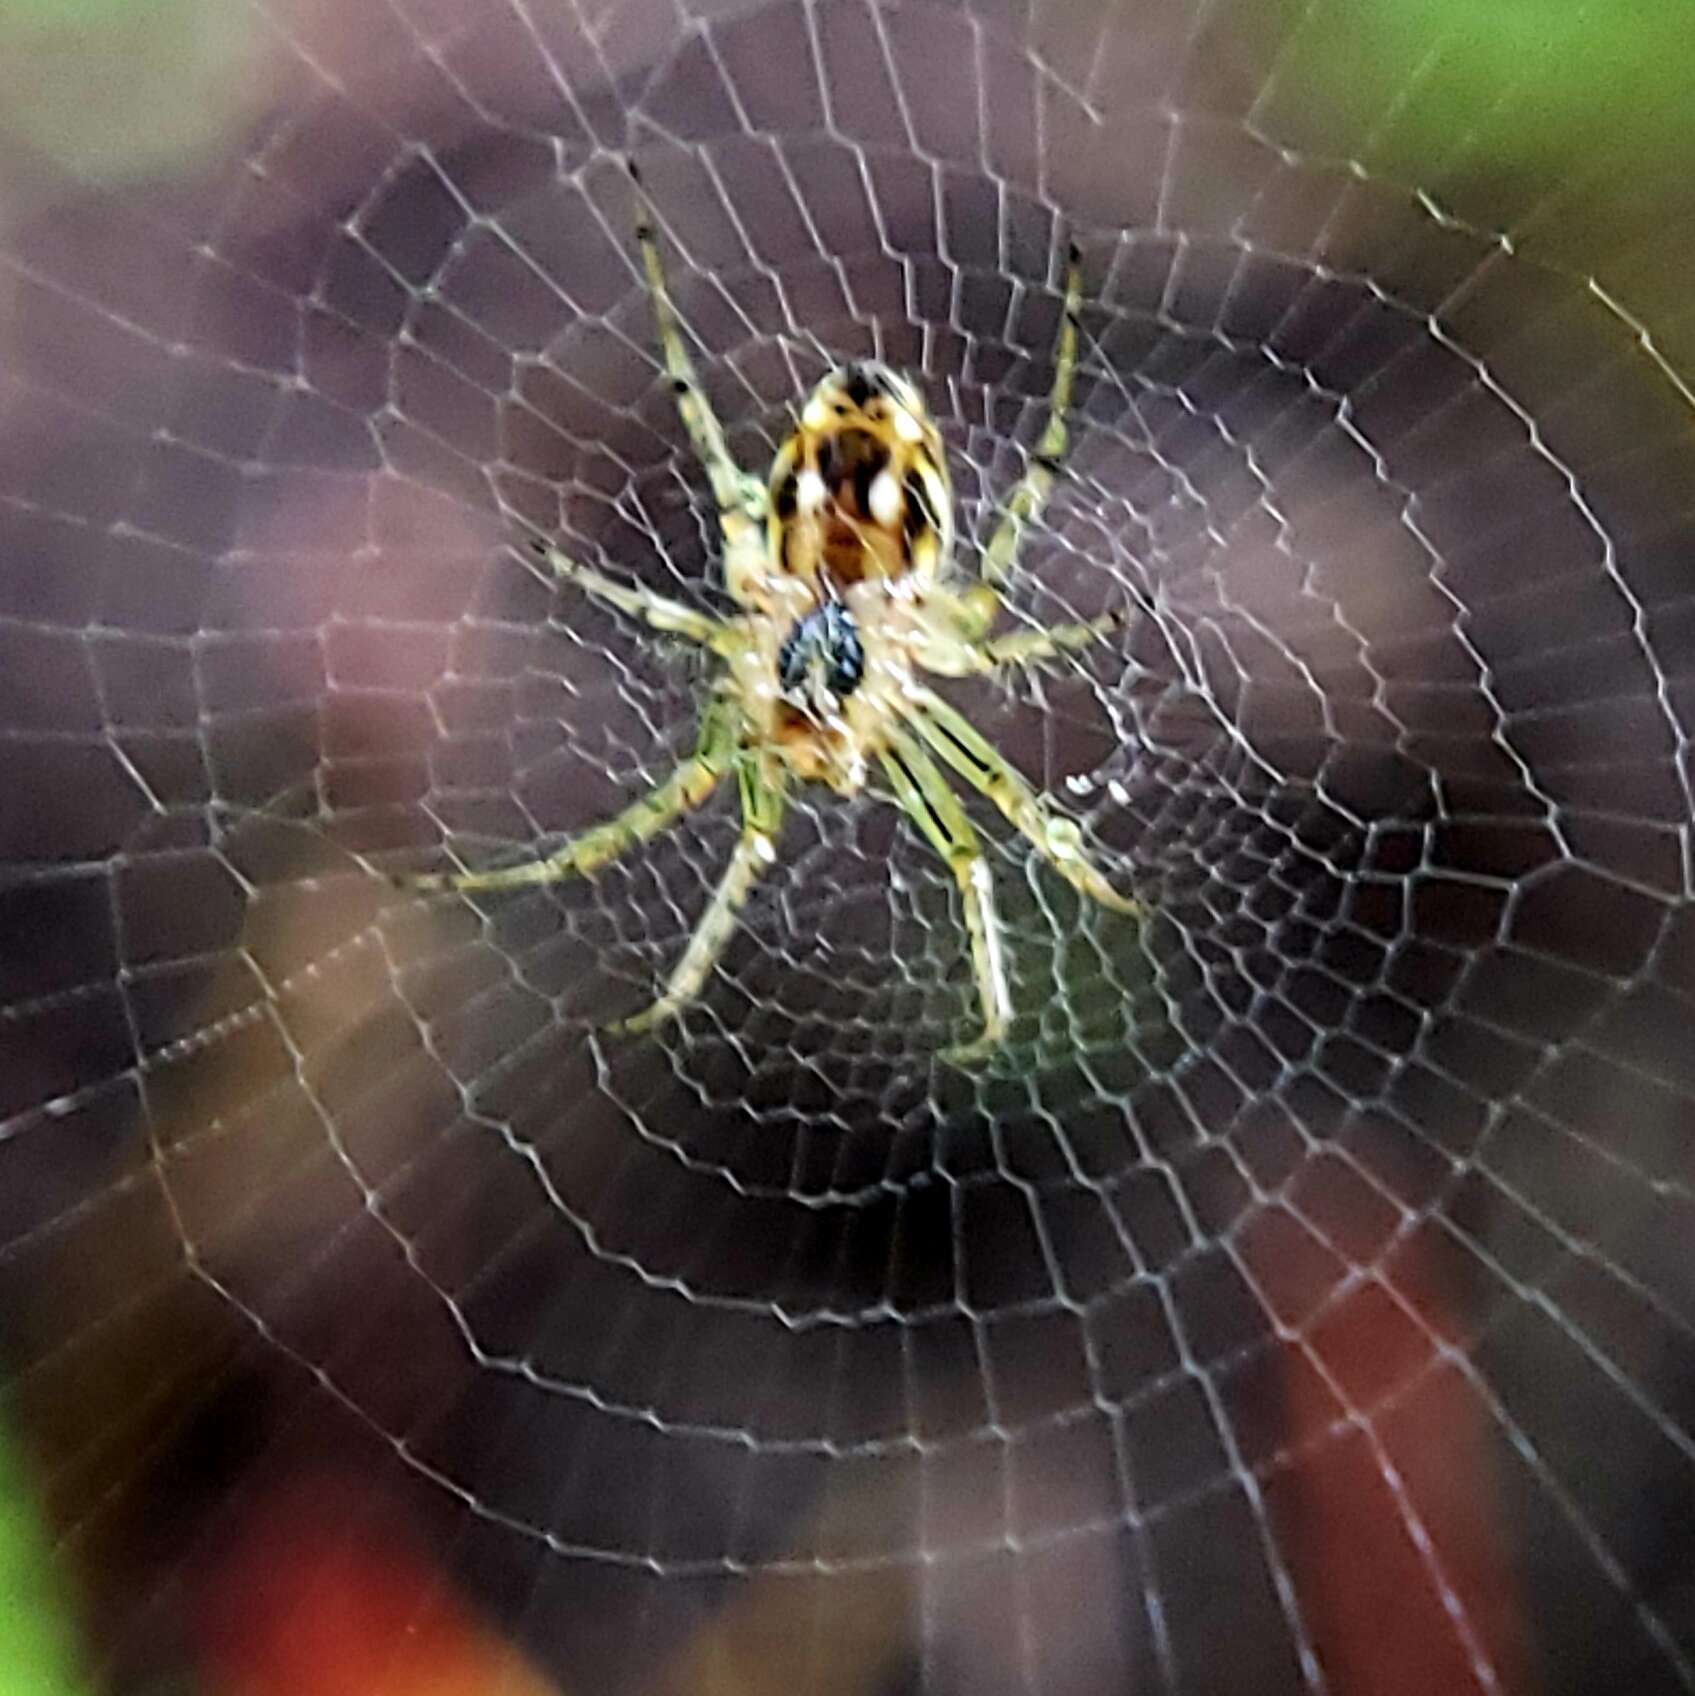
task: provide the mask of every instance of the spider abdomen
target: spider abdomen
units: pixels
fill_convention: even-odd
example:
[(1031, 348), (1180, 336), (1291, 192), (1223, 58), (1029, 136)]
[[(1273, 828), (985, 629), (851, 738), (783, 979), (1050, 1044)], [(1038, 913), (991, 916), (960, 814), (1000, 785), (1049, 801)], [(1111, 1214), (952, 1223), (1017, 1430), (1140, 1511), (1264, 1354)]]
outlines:
[(952, 498), (942, 438), (911, 380), (874, 361), (856, 361), (824, 377), (807, 401), (797, 427), (778, 452), (771, 474), (767, 541), (772, 561), (782, 572), (814, 583), (824, 576), (840, 587), (868, 580), (935, 576), (950, 555), (953, 537)]

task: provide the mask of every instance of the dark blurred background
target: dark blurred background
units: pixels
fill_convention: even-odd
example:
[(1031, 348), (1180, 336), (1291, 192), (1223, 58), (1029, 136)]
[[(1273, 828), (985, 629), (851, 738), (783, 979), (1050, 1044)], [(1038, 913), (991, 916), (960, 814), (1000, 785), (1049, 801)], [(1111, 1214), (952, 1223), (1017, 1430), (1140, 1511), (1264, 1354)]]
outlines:
[[(0, 15), (0, 1585), (0, 1687), (9, 1693), (840, 1693), (1644, 1693), (1695, 1689), (1695, 914), (1691, 907), (1695, 599), (1690, 22), (1680, 4), (1430, 0), (387, 0), (8, 0)], [(703, 674), (512, 550), (527, 527), (603, 568), (718, 608), (711, 499), (674, 413), (633, 248), (625, 154), (639, 160), (705, 382), (744, 464), (762, 466), (828, 364), (872, 352), (917, 373), (954, 455), (967, 569), (1043, 425), (1066, 240), (1082, 245), (1087, 304), (1071, 463), (1011, 595), (1016, 619), (1134, 613), (1124, 636), (1038, 678), (951, 692), (1026, 772), (1078, 815), (1146, 924), (1083, 908), (989, 818), (1020, 1015), (1007, 1051), (969, 1075), (937, 1059), (972, 1017), (964, 938), (945, 872), (878, 801), (805, 803), (702, 1005), (654, 1040), (613, 1042), (598, 1027), (642, 1003), (698, 916), (736, 827), (721, 805), (587, 884), (474, 902), (393, 894), (382, 872), (522, 860), (654, 780), (690, 742)]]

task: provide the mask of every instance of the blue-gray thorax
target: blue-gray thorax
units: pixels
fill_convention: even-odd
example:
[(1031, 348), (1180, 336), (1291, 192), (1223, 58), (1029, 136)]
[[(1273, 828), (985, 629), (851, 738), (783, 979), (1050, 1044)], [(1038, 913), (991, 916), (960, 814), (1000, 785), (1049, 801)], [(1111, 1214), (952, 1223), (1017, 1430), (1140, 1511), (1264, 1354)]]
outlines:
[(857, 624), (846, 606), (832, 598), (797, 620), (782, 643), (777, 660), (778, 681), (785, 693), (795, 694), (804, 690), (809, 678), (815, 677), (837, 700), (845, 700), (859, 686), (865, 671), (865, 652)]

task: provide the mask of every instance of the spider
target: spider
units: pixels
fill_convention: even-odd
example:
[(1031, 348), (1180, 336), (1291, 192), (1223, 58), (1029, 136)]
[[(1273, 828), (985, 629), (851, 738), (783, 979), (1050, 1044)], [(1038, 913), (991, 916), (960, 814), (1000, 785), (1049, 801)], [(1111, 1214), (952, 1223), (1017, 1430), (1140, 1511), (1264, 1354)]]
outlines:
[(720, 662), (691, 757), (613, 818), (579, 832), (548, 856), (503, 869), (403, 876), (403, 887), (471, 893), (543, 885), (595, 872), (703, 803), (725, 777), (734, 775), (741, 802), (742, 832), (713, 896), (655, 1003), (610, 1028), (637, 1033), (674, 1016), (701, 993), (759, 876), (775, 862), (789, 789), (816, 782), (851, 797), (880, 769), (895, 799), (952, 870), (963, 906), (982, 1018), (981, 1035), (945, 1054), (960, 1065), (985, 1057), (1003, 1041), (1012, 1012), (989, 866), (944, 766), (988, 798), (1069, 884), (1108, 909), (1136, 915), (1140, 904), (1117, 893), (1086, 855), (1078, 823), (1058, 814), (961, 713), (923, 683), (923, 672), (954, 678), (1042, 660), (1096, 642), (1123, 623), (1122, 613), (1055, 627), (991, 635), (1024, 529), (1042, 514), (1064, 451), (1078, 336), (1080, 254), (1070, 246), (1049, 418), (1035, 454), (1004, 507), (975, 582), (955, 574), (953, 494), (942, 437), (911, 380), (874, 359), (836, 368), (811, 391), (765, 482), (737, 468), (686, 349), (645, 199), (639, 198), (638, 242), (669, 380), (687, 433), (709, 476), (722, 530), (724, 584), (741, 613), (721, 619), (582, 565), (540, 541), (531, 545), (559, 577), (666, 635), (700, 645)]

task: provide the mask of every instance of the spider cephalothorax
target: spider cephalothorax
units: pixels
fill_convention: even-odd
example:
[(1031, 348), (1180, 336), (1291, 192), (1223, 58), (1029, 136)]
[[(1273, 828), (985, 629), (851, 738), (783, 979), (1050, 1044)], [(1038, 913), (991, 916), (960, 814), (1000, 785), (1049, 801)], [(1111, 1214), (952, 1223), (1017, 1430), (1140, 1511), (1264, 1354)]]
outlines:
[(1023, 527), (1041, 513), (1067, 440), (1065, 417), (1076, 358), (1079, 275), (1075, 249), (1070, 256), (1049, 421), (1030, 465), (1008, 502), (977, 581), (952, 576), (953, 498), (942, 438), (912, 381), (875, 360), (854, 361), (831, 372), (813, 389), (763, 483), (736, 468), (685, 348), (650, 225), (637, 230), (668, 371), (684, 423), (710, 477), (722, 528), (724, 586), (742, 611), (723, 620), (606, 576), (542, 545), (538, 550), (559, 575), (663, 632), (696, 642), (721, 660), (692, 757), (613, 819), (577, 834), (548, 857), (504, 869), (402, 878), (406, 886), (473, 892), (547, 883), (593, 872), (704, 800), (728, 774), (738, 779), (743, 833), (709, 905), (656, 1003), (619, 1028), (640, 1030), (674, 1014), (700, 993), (759, 874), (774, 860), (788, 791), (795, 782), (823, 782), (844, 795), (858, 792), (876, 771), (954, 873), (964, 909), (983, 1019), (982, 1035), (952, 1056), (978, 1058), (1002, 1039), (1012, 1013), (991, 881), (974, 829), (942, 766), (984, 793), (1070, 883), (1103, 906), (1135, 913), (1086, 857), (1079, 827), (1048, 804), (959, 712), (925, 685), (923, 673), (963, 677), (1087, 646), (1121, 622), (1116, 614), (1085, 623), (991, 636)]
[(864, 644), (853, 616), (839, 600), (832, 597), (796, 621), (778, 652), (777, 681), (786, 698), (806, 712), (827, 713), (829, 698), (846, 700), (863, 680), (865, 668)]

